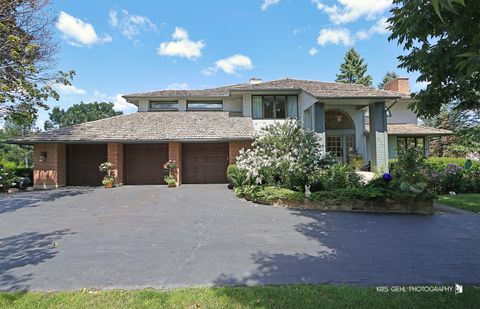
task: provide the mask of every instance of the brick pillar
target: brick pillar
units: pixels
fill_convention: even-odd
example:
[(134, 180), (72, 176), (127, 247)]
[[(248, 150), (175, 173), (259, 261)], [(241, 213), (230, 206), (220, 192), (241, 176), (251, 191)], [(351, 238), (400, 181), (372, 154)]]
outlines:
[(238, 155), (240, 150), (243, 149), (249, 149), (253, 146), (251, 146), (252, 141), (231, 141), (233, 142), (229, 142), (229, 164), (235, 164), (236, 162), (236, 158)]
[(123, 144), (117, 143), (109, 143), (108, 146), (108, 151), (107, 158), (108, 162), (112, 163), (113, 165), (113, 171), (115, 176), (115, 180), (114, 184), (117, 185), (123, 185), (124, 181), (124, 158)]
[(51, 189), (61, 187), (66, 185), (66, 148), (65, 144), (34, 144), (34, 178), (33, 180), (35, 188), (42, 189)]
[(177, 181), (178, 186), (182, 183), (182, 144), (178, 142), (171, 142), (173, 143), (169, 143), (168, 150), (168, 152), (169, 160), (173, 160), (176, 161), (177, 168), (174, 174), (175, 177)]

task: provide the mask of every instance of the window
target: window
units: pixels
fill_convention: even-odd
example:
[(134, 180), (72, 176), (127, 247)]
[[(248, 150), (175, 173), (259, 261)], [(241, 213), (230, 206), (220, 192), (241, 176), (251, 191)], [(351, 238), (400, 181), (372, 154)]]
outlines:
[(252, 98), (252, 118), (257, 119), (275, 119), (298, 118), (298, 100), (297, 96), (263, 95), (253, 95)]
[(187, 110), (223, 110), (223, 102), (221, 101), (188, 101), (187, 104)]
[(176, 101), (169, 102), (161, 101), (151, 101), (150, 104), (150, 110), (178, 110), (178, 102)]
[(425, 142), (424, 137), (397, 137), (397, 149), (398, 151), (412, 148), (417, 147), (424, 150), (425, 148)]

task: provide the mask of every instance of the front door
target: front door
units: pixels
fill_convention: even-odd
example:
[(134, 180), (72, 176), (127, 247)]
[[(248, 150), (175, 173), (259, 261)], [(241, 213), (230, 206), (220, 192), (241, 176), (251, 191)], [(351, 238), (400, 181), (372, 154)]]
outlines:
[(335, 134), (333, 135), (327, 134), (326, 139), (326, 151), (330, 153), (334, 157), (341, 162), (348, 163), (351, 155), (355, 152), (355, 134)]

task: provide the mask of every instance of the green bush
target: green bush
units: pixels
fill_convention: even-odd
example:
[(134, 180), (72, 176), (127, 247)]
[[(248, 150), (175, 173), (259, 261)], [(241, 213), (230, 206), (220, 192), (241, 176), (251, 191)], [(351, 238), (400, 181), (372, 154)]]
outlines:
[(426, 166), (425, 163), (425, 157), (422, 150), (418, 148), (408, 148), (399, 152), (396, 162), (394, 163), (391, 171), (393, 178), (393, 182), (407, 183), (413, 185), (426, 182), (426, 176), (424, 172)]
[(341, 163), (337, 163), (325, 168), (317, 171), (311, 178), (311, 191), (313, 192), (325, 190), (342, 189), (353, 188), (357, 188), (361, 186), (360, 176), (356, 174), (355, 169), (353, 166)]
[(309, 199), (313, 201), (328, 199), (351, 200), (359, 199), (360, 200), (373, 200), (382, 201), (390, 199), (402, 201), (421, 200), (426, 200), (435, 198), (435, 195), (427, 191), (418, 192), (401, 190), (397, 187), (386, 187), (386, 188), (370, 186), (359, 188), (337, 189), (327, 191), (313, 192)]
[(246, 174), (244, 171), (239, 170), (236, 164), (232, 164), (228, 166), (227, 171), (227, 177), (230, 184), (234, 187), (239, 187), (245, 184), (247, 179)]
[[(425, 162), (426, 165), (429, 169), (434, 170), (438, 172), (445, 170), (449, 164), (454, 164), (461, 167), (465, 167), (466, 163), (468, 159), (462, 158), (437, 157), (429, 157)], [(479, 161), (471, 160), (472, 164), (472, 169), (479, 168), (480, 168), (480, 163)]]
[(252, 199), (257, 201), (270, 202), (279, 200), (302, 201), (305, 197), (302, 192), (294, 191), (289, 189), (272, 186), (245, 186), (243, 187), (237, 187), (235, 190), (236, 194), (241, 197), (248, 197)]
[(15, 167), (14, 173), (16, 176), (23, 177), (27, 177), (31, 179), (33, 179), (33, 168), (21, 167), (17, 167), (16, 169)]

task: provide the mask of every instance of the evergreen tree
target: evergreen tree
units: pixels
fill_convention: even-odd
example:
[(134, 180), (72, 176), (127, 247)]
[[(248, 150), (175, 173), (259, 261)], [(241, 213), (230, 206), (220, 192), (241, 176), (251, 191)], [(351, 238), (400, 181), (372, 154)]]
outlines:
[(393, 71), (387, 71), (387, 72), (383, 78), (381, 83), (378, 84), (378, 89), (384, 89), (385, 85), (386, 84), (390, 81), (394, 79), (399, 77), (397, 73)]
[(366, 75), (368, 65), (364, 63), (364, 59), (357, 53), (353, 47), (345, 54), (344, 59), (344, 63), (341, 64), (340, 68), (340, 72), (337, 76), (336, 82), (347, 83), (351, 83), (362, 84), (368, 86), (372, 86), (372, 78), (370, 75)]

